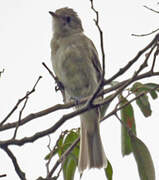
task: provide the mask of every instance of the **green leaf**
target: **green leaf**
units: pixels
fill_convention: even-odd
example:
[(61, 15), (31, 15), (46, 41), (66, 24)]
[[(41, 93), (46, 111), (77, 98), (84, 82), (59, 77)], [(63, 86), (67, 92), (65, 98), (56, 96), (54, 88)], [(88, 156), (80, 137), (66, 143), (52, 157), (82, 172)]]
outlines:
[[(136, 127), (135, 123), (134, 114), (133, 108), (131, 104), (129, 104), (120, 110), (121, 114), (121, 120), (132, 130), (135, 135), (136, 133)], [(122, 125), (121, 128), (121, 140), (122, 144), (121, 142), (122, 154), (124, 156), (130, 154), (132, 152), (131, 141), (129, 135), (127, 131), (127, 128)], [(128, 100), (121, 95), (120, 96), (119, 98), (120, 102), (120, 106), (122, 106), (127, 103), (128, 103)]]
[(147, 117), (149, 117), (151, 114), (152, 113), (149, 102), (148, 103), (148, 98), (145, 94), (142, 98), (141, 96), (140, 98), (136, 100), (136, 102), (144, 116)]
[[(137, 98), (136, 102), (141, 111), (145, 117), (147, 117), (151, 115), (151, 113), (152, 113), (150, 104), (148, 100), (148, 96), (145, 94), (143, 95), (138, 98)], [(136, 83), (135, 83), (131, 89), (136, 96), (140, 95), (141, 93), (145, 93), (147, 92), (147, 88), (142, 84), (138, 82)]]
[[(108, 108), (112, 101), (108, 102), (110, 103), (106, 103), (100, 106), (101, 118), (101, 120), (104, 116)], [(120, 82), (116, 81), (113, 81), (110, 83), (112, 87), (118, 84)], [(105, 98), (104, 99), (106, 100), (112, 97), (114, 95), (110, 95)]]
[[(63, 148), (64, 152), (67, 148), (68, 150), (68, 146), (69, 148), (75, 140), (79, 137), (79, 132), (77, 132), (71, 131), (67, 136), (64, 141), (63, 146)], [(72, 154), (73, 153), (77, 158), (78, 156), (79, 150), (79, 146), (76, 146), (73, 150)]]
[(159, 92), (159, 84), (151, 83), (147, 83), (143, 85), (145, 86), (149, 89), (153, 89), (151, 90), (157, 89), (155, 90)]
[(151, 83), (147, 83), (143, 85), (148, 89), (150, 94), (153, 99), (156, 99), (158, 96), (156, 92), (157, 90), (159, 93), (159, 84)]
[[(111, 102), (108, 102), (110, 103), (104, 104), (100, 106), (101, 118), (103, 118)], [(103, 98), (106, 100), (110, 98), (111, 98), (112, 95), (107, 96), (109, 97)]]
[(155, 90), (150, 90), (149, 92), (151, 96), (153, 99), (157, 99), (158, 97), (158, 96)]
[(145, 144), (139, 139), (134, 135), (131, 133), (130, 132), (131, 141), (133, 152), (135, 159), (137, 163), (139, 173), (140, 177), (140, 180), (155, 180), (155, 172), (153, 162), (149, 151)]
[(57, 147), (58, 145), (57, 151), (60, 158), (61, 156), (62, 155), (64, 151), (63, 150), (63, 143), (64, 135), (60, 136), (60, 139), (58, 140)]
[[(64, 162), (63, 169), (64, 180), (72, 180), (74, 179), (74, 175), (78, 162), (79, 148), (79, 144), (78, 144), (67, 157)], [(79, 136), (79, 132), (77, 132), (71, 131), (66, 137), (63, 143), (63, 151), (66, 151)]]
[(63, 168), (63, 172), (64, 180), (74, 180), (74, 176), (76, 168), (76, 162), (74, 158), (72, 157), (74, 156), (69, 155), (65, 161), (64, 160)]
[[(53, 156), (58, 153), (59, 157), (61, 157), (61, 156), (72, 144), (79, 136), (79, 129), (77, 130), (66, 131), (61, 134), (58, 140), (54, 151), (52, 155), (52, 152), (48, 154), (45, 158), (47, 160), (51, 157), (49, 156)], [(78, 163), (79, 147), (79, 142), (70, 153), (67, 157), (66, 156), (62, 167), (63, 172), (64, 180), (73, 180), (74, 178), (75, 171)]]
[(107, 168), (104, 169), (105, 173), (106, 176), (108, 180), (112, 180), (113, 172), (112, 166), (111, 165), (109, 161), (108, 162)]

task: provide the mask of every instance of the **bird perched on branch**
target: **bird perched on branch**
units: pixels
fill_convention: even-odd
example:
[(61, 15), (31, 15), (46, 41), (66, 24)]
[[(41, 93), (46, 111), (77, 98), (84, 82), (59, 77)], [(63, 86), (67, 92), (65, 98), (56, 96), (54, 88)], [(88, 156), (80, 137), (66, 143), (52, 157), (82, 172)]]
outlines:
[[(95, 47), (90, 39), (84, 35), (81, 21), (77, 14), (73, 9), (69, 8), (62, 8), (50, 13), (53, 20), (53, 37), (51, 41), (51, 58), (54, 72), (61, 83), (63, 84), (66, 97), (66, 101), (68, 101), (72, 98), (79, 100), (82, 98), (92, 95), (95, 90), (96, 89), (101, 78), (102, 71), (97, 52)], [(101, 140), (99, 128), (99, 122), (101, 113), (100, 111), (100, 107), (96, 107), (98, 108), (91, 109), (81, 114), (80, 115), (81, 126), (80, 143), (80, 152), (78, 164), (79, 172), (81, 173), (87, 168), (101, 168), (107, 166), (107, 161)], [(79, 106), (75, 107), (79, 109)]]

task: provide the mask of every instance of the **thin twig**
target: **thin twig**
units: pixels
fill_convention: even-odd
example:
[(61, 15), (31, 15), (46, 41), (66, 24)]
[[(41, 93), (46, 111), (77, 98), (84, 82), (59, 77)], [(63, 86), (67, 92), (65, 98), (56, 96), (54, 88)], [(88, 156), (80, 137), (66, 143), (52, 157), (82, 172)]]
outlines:
[[(114, 110), (114, 114), (123, 126), (127, 129), (128, 133), (134, 134), (132, 130), (125, 122), (120, 119), (117, 113), (117, 112), (125, 107), (134, 101), (138, 99), (142, 96), (143, 96), (149, 92), (150, 91), (144, 92), (146, 91), (142, 92), (134, 98), (129, 101), (123, 105), (121, 106), (119, 107), (121, 108), (117, 108), (118, 106), (121, 102), (119, 102), (116, 106)], [(159, 87), (159, 86), (154, 88), (152, 89), (155, 90)]]
[[(117, 112), (131, 103), (141, 97), (149, 92), (150, 91), (144, 92), (146, 91), (140, 93), (140, 94), (133, 98), (123, 105), (117, 108), (114, 108), (113, 110), (100, 120), (100, 122), (102, 122), (110, 117), (110, 116), (115, 115), (116, 111)], [(159, 84), (158, 87), (153, 88), (154, 91), (156, 89), (159, 88)]]
[(145, 5), (142, 7), (144, 7), (149, 10), (156, 13), (159, 13), (159, 11), (157, 11)]
[[(60, 140), (63, 135), (64, 137), (64, 133), (63, 131), (57, 140), (53, 149), (52, 151), (50, 147), (49, 148), (50, 152), (49, 157), (49, 159), (47, 163), (46, 162), (47, 175), (49, 174), (49, 166), (54, 153), (58, 145), (59, 141)], [(51, 138), (49, 138), (49, 144), (51, 143)], [(65, 132), (66, 132), (66, 131), (65, 130)], [(49, 137), (50, 137), (50, 136), (49, 135)], [(49, 146), (50, 146), (51, 145), (49, 145)]]
[(63, 168), (61, 165), (59, 172), (58, 172), (56, 177), (53, 178), (59, 179), (57, 178), (59, 177), (61, 172)]
[(148, 63), (147, 63), (149, 59), (149, 58), (153, 51), (156, 46), (157, 43), (154, 43), (154, 44), (150, 50), (146, 55), (146, 57), (144, 61), (140, 66), (138, 70), (137, 70), (135, 75), (137, 76), (144, 68), (148, 66)]
[[(116, 92), (115, 94), (114, 92), (114, 94), (110, 96), (111, 97), (106, 100), (107, 102), (108, 103), (109, 103), (119, 95), (125, 88), (133, 82), (134, 82), (135, 79), (140, 72), (145, 66), (145, 62), (146, 64), (148, 60), (147, 57), (143, 63), (133, 75), (131, 79), (130, 77), (130, 80), (124, 83), (123, 86), (120, 87)], [(148, 56), (148, 58), (153, 50), (153, 46), (152, 48), (147, 56)], [(154, 46), (155, 48), (156, 43)]]
[[(154, 34), (155, 32), (159, 31), (159, 28), (156, 29), (148, 33), (144, 34), (132, 34), (132, 36), (141, 37), (142, 37)], [(149, 10), (156, 13), (159, 13), (159, 11), (157, 11), (145, 5), (142, 7), (144, 7)]]
[[(114, 93), (109, 99), (108, 97), (108, 101), (110, 98), (110, 102), (112, 100), (124, 90), (127, 86), (131, 84), (140, 72), (145, 66), (146, 63), (147, 65), (147, 62), (154, 48), (156, 47), (157, 41), (156, 41), (152, 47), (150, 51), (147, 55), (146, 59), (145, 60), (134, 74), (130, 80), (128, 81), (115, 92), (117, 93)], [(152, 74), (153, 72), (152, 73), (150, 69), (149, 73)]]
[(102, 30), (99, 25), (99, 13), (94, 7), (93, 0), (90, 0), (91, 4), (91, 9), (95, 12), (96, 16), (96, 19), (94, 20), (99, 32), (100, 38), (100, 44), (102, 56), (102, 76), (98, 86), (93, 94), (90, 98), (87, 103), (87, 105), (92, 105), (93, 101), (97, 96), (100, 91), (103, 87), (104, 78), (105, 74), (105, 56), (104, 45), (103, 38), (103, 34)]
[(159, 34), (157, 34), (154, 38), (146, 47), (139, 51), (135, 57), (131, 60), (129, 61), (127, 65), (126, 65), (122, 68), (110, 78), (105, 81), (104, 84), (104, 85), (108, 84), (118, 77), (124, 73), (138, 60), (144, 52), (151, 48), (154, 44), (155, 43), (159, 40)]
[(0, 70), (0, 76), (1, 78), (1, 74), (4, 73), (4, 68), (1, 72)]
[(26, 106), (29, 96), (27, 96), (28, 92), (26, 94), (26, 98), (22, 108), (19, 113), (19, 119), (14, 132), (13, 139), (15, 139), (18, 129), (20, 125), (20, 122), (22, 118), (22, 114)]
[(67, 156), (74, 148), (78, 143), (80, 140), (80, 138), (77, 138), (74, 142), (63, 154), (60, 159), (58, 159), (54, 166), (51, 170), (47, 176), (47, 178), (51, 177), (53, 174), (55, 170), (56, 170), (60, 163), (64, 161), (64, 160)]
[(53, 73), (43, 61), (42, 64), (47, 70), (52, 77), (55, 81), (56, 83), (57, 78), (56, 77)]
[(0, 178), (8, 176), (6, 174), (2, 174), (1, 173)]
[(154, 54), (153, 61), (151, 69), (152, 73), (154, 70), (156, 59), (157, 55), (158, 57), (159, 51), (159, 46), (157, 46), (157, 48)]
[(38, 80), (36, 82), (31, 91), (28, 92), (25, 96), (18, 100), (18, 101), (11, 111), (10, 112), (4, 119), (0, 124), (0, 128), (7, 120), (15, 111), (18, 107), (20, 103), (24, 100), (31, 94), (34, 92), (35, 92), (36, 85), (37, 85), (39, 81), (42, 77), (43, 76), (39, 76)]
[(154, 34), (155, 32), (159, 31), (159, 28), (156, 29), (148, 33), (144, 34), (131, 34), (132, 36), (141, 37), (142, 37)]
[(8, 155), (12, 161), (13, 164), (16, 172), (20, 179), (22, 180), (26, 180), (25, 175), (25, 174), (20, 168), (20, 166), (19, 166), (16, 158), (9, 148), (7, 146), (3, 146), (2, 148)]
[(47, 146), (50, 152), (51, 152), (51, 146), (50, 148), (51, 143), (51, 139), (50, 135), (48, 135), (49, 141), (48, 145)]
[(59, 91), (60, 90), (63, 97), (63, 102), (67, 101), (66, 100), (64, 88), (64, 86), (54, 74), (44, 62), (42, 64), (47, 70), (54, 80), (57, 85), (55, 88), (55, 91)]

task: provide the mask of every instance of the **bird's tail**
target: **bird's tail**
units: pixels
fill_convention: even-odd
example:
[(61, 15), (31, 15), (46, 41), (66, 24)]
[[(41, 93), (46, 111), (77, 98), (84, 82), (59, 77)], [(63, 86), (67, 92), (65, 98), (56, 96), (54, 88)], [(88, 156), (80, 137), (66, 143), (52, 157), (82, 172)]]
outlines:
[(88, 167), (89, 168), (99, 168), (106, 167), (107, 165), (107, 159), (104, 152), (103, 146), (101, 140), (99, 129), (99, 121), (98, 123), (99, 117), (99, 113), (97, 109), (92, 109), (80, 115), (81, 122), (81, 126), (80, 145), (80, 153), (78, 166), (80, 174), (81, 173)]

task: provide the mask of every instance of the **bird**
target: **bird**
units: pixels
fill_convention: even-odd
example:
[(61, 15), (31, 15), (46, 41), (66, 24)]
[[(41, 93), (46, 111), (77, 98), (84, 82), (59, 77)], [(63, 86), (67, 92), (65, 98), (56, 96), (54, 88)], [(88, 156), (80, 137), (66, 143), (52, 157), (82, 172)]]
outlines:
[[(53, 36), (50, 43), (51, 49), (51, 60), (54, 72), (58, 79), (63, 85), (67, 103), (72, 98), (80, 102), (81, 99), (92, 95), (97, 87), (102, 77), (102, 70), (97, 51), (93, 43), (84, 33), (84, 32), (81, 20), (78, 15), (73, 9), (68, 7), (64, 7), (56, 10), (55, 12), (49, 11), (52, 17), (52, 24)], [(97, 107), (80, 114), (80, 148), (78, 162), (78, 169), (81, 174), (86, 168), (106, 168), (108, 163), (104, 150), (100, 134), (99, 122), (101, 116), (100, 107)], [(76, 106), (77, 109), (83, 105)]]

